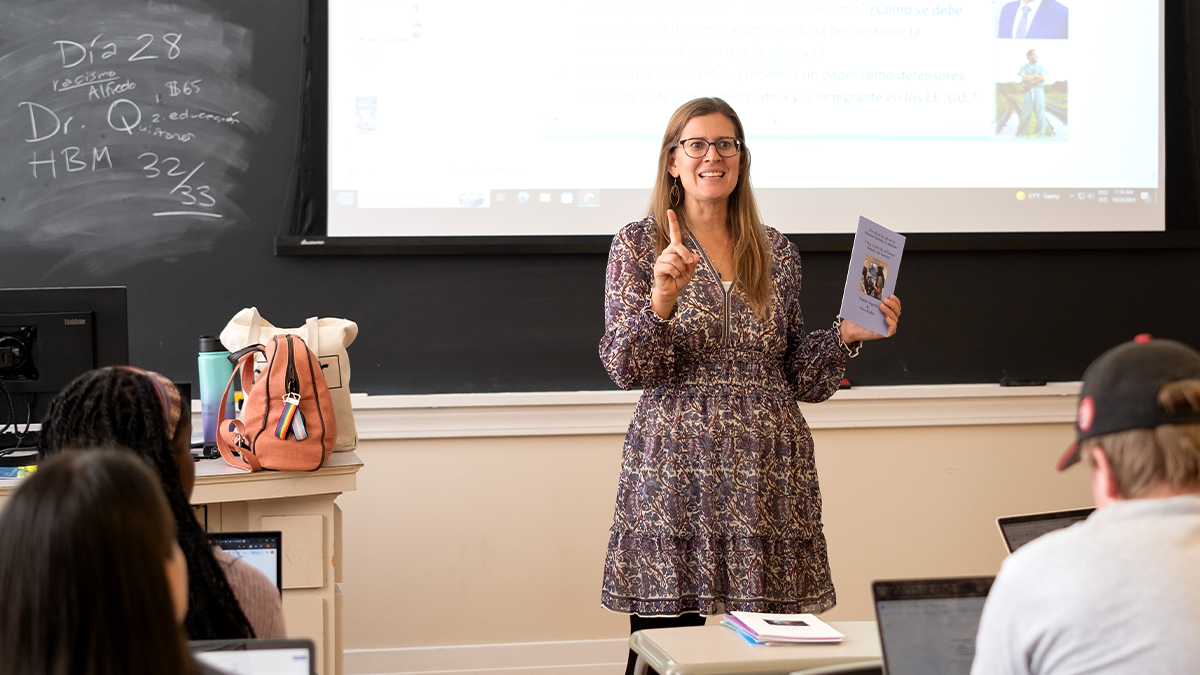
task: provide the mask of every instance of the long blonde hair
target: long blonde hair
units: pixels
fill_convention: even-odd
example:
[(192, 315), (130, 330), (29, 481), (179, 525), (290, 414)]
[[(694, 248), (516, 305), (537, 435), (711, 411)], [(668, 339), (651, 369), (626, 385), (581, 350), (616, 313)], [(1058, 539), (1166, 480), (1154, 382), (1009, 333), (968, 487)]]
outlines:
[(772, 290), (770, 281), (771, 253), (752, 188), (749, 175), (751, 158), (742, 124), (737, 114), (729, 104), (720, 98), (707, 97), (692, 100), (679, 107), (671, 117), (663, 137), (658, 166), (658, 172), (650, 204), (650, 215), (654, 217), (656, 225), (656, 255), (666, 248), (670, 241), (667, 211), (674, 208), (683, 232), (687, 232), (687, 219), (680, 186), (676, 190), (677, 199), (672, 197), (672, 190), (675, 180), (669, 172), (669, 160), (681, 137), (684, 127), (693, 118), (719, 113), (731, 120), (743, 145), (740, 153), (738, 182), (728, 201), (727, 226), (733, 239), (737, 276), (756, 315), (763, 320), (768, 317)]

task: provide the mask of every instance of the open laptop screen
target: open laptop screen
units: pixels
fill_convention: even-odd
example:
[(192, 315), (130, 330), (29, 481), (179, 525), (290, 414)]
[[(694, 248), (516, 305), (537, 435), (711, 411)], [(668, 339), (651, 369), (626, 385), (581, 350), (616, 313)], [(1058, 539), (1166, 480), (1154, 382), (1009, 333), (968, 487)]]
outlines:
[(1009, 552), (1012, 553), (1032, 540), (1052, 531), (1067, 527), (1077, 522), (1084, 520), (1095, 510), (1091, 507), (1087, 508), (1002, 517), (996, 520)]
[(232, 639), (219, 640), (193, 641), (189, 643), (195, 657), (207, 665), (223, 672), (245, 675), (315, 675), (315, 645), (311, 639)]
[(221, 547), (226, 553), (239, 558), (262, 571), (277, 588), (282, 590), (281, 568), (281, 531), (256, 531), (254, 532), (227, 532), (209, 533), (210, 542)]
[(873, 582), (872, 589), (886, 673), (890, 675), (968, 675), (974, 658), (975, 639), (985, 599), (994, 577), (880, 581)]

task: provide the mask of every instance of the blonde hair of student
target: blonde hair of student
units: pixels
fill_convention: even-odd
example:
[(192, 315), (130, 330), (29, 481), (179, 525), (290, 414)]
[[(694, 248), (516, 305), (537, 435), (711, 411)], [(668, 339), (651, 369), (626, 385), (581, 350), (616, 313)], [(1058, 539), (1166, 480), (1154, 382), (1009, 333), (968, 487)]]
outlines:
[[(1125, 499), (1136, 499), (1144, 496), (1159, 486), (1165, 486), (1175, 490), (1188, 490), (1200, 488), (1200, 424), (1164, 424), (1152, 429), (1137, 429), (1111, 433), (1086, 440), (1088, 452), (1080, 453), (1089, 466), (1095, 466), (1089, 448), (1099, 446), (1106, 456), (1121, 497)], [(1200, 380), (1191, 379), (1168, 383), (1159, 390), (1157, 399), (1160, 406), (1170, 412), (1200, 411)]]
[(742, 123), (731, 106), (720, 98), (698, 98), (684, 104), (677, 109), (670, 119), (663, 137), (658, 164), (658, 172), (650, 203), (650, 215), (654, 216), (656, 227), (656, 256), (670, 243), (667, 210), (674, 209), (683, 232), (687, 231), (687, 216), (682, 186), (677, 186), (672, 195), (672, 185), (677, 185), (669, 172), (669, 161), (685, 126), (691, 119), (717, 113), (724, 115), (732, 121), (743, 146), (738, 156), (739, 164), (738, 182), (728, 201), (727, 226), (734, 243), (737, 277), (752, 308), (761, 321), (768, 317), (772, 292), (770, 279), (771, 253), (749, 178), (751, 158)]

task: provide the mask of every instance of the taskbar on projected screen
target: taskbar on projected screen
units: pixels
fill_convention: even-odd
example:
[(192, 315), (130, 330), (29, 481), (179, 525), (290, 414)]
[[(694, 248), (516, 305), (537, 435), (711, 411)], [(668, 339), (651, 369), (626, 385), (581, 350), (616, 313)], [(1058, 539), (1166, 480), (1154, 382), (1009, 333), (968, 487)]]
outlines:
[[(853, 234), (861, 215), (904, 233), (1098, 231), (1152, 231), (1164, 229), (1160, 189), (1141, 187), (1055, 187), (1023, 186), (1007, 188), (861, 188), (755, 189), (755, 194), (766, 223), (785, 233)], [(395, 201), (352, 190), (332, 190), (328, 212), (329, 236), (441, 236), (499, 234), (567, 235), (613, 235), (622, 224), (640, 219), (648, 210), (650, 189), (582, 189), (533, 187), (465, 193), (459, 204), (440, 208), (404, 208)], [(522, 230), (497, 232), (495, 219), (521, 223)]]
[[(1158, 189), (1141, 187), (1055, 187), (1021, 186), (1006, 188), (759, 188), (754, 191), (760, 199), (781, 200), (798, 203), (823, 204), (854, 202), (874, 204), (889, 203), (962, 204), (972, 203), (991, 205), (1009, 202), (1070, 202), (1104, 204), (1156, 204), (1158, 199)], [(330, 210), (394, 209), (401, 208), (432, 209), (466, 209), (496, 207), (536, 208), (563, 207), (595, 208), (604, 205), (602, 198), (613, 199), (615, 204), (624, 204), (629, 197), (644, 198), (649, 189), (608, 189), (528, 188), (465, 192), (449, 197), (433, 200), (420, 196), (407, 197), (391, 191), (332, 190), (330, 196)]]

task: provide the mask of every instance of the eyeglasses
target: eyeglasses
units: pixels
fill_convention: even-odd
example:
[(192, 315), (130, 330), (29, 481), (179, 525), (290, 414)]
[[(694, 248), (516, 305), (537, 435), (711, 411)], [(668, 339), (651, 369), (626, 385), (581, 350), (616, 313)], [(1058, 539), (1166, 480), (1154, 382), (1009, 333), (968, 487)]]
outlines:
[(678, 142), (676, 146), (682, 146), (687, 156), (696, 159), (704, 158), (708, 154), (709, 146), (714, 146), (720, 156), (727, 158), (736, 156), (742, 149), (742, 140), (730, 137), (722, 137), (712, 142), (699, 138), (684, 139)]

